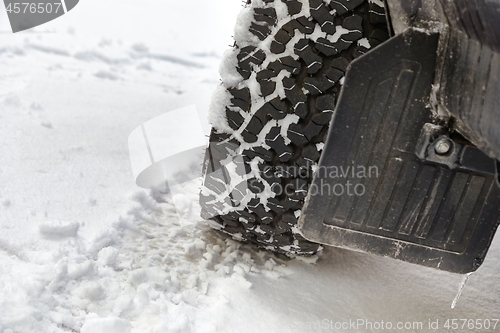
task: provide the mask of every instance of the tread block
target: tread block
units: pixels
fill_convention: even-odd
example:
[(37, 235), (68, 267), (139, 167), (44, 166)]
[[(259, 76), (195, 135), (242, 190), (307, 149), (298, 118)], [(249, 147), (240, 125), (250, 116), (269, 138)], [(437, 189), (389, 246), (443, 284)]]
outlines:
[(353, 10), (364, 2), (364, 0), (332, 0), (329, 5), (333, 10), (335, 10), (337, 15), (342, 15), (348, 12)]
[(236, 165), (236, 173), (240, 175), (245, 175), (250, 172), (251, 169), (249, 164), (247, 163), (251, 160), (249, 158), (243, 155), (243, 162), (240, 158), (236, 159), (233, 159), (233, 161)]
[(265, 225), (261, 225), (260, 228), (265, 234), (270, 235), (274, 237), (275, 236), (277, 231), (275, 227), (269, 224), (263, 224)]
[(259, 180), (254, 178), (255, 179), (250, 179), (248, 182), (248, 187), (250, 190), (252, 192), (256, 194), (262, 193), (265, 189), (265, 185)]
[(378, 29), (372, 32), (369, 37), (369, 42), (372, 47), (374, 47), (380, 44), (389, 38), (388, 32)]
[(223, 225), (223, 230), (228, 233), (231, 234), (237, 234), (241, 232), (240, 228), (233, 226), (227, 224), (222, 220), (221, 224)]
[(315, 47), (322, 53), (327, 56), (331, 56), (335, 55), (339, 53), (339, 51), (335, 45), (335, 44), (330, 42), (328, 39), (321, 37), (322, 38), (318, 38), (315, 44)]
[(286, 211), (285, 207), (284, 207), (278, 199), (274, 198), (269, 198), (267, 203), (269, 208), (276, 213), (282, 213)]
[[(240, 63), (240, 67), (242, 63), (252, 63), (258, 65), (262, 64), (263, 62), (266, 58), (265, 52), (253, 46), (247, 46), (242, 48), (241, 47), (240, 51), (237, 56), (238, 62)], [(247, 68), (250, 69), (250, 67)]]
[(240, 113), (240, 112), (230, 110), (226, 108), (226, 116), (230, 127), (235, 130), (239, 129), (243, 123), (245, 119), (244, 118)]
[(246, 197), (249, 186), (246, 181), (241, 182), (235, 186), (231, 193), (231, 198), (235, 206), (237, 205)]
[(310, 20), (306, 17), (302, 16), (293, 21), (296, 29), (298, 29), (301, 33), (306, 34), (310, 34), (314, 32), (315, 26), (315, 25), (314, 21)]
[(308, 170), (311, 165), (309, 161), (302, 156), (303, 157), (299, 157), (295, 162), (295, 164), (299, 169), (294, 176), (296, 178), (300, 177), (304, 178), (304, 177)]
[[(282, 234), (284, 235), (277, 235), (273, 238), (275, 239), (278, 246), (283, 247), (283, 244), (292, 244), (293, 242), (293, 237), (287, 234)], [(287, 246), (286, 248), (290, 247), (291, 249), (291, 246)]]
[(315, 8), (311, 8), (311, 15), (321, 26), (326, 22), (330, 22), (333, 26), (333, 16), (329, 11), (324, 3), (321, 4), (321, 5)]
[(250, 132), (246, 129), (244, 129), (241, 133), (241, 134), (243, 138), (246, 142), (253, 143), (257, 141), (257, 136), (254, 134)]
[(323, 5), (323, 1), (321, 0), (310, 0), (309, 2), (311, 10), (316, 9)]
[(231, 219), (229, 216), (222, 216), (223, 223), (227, 226), (236, 227), (238, 227), (239, 222), (236, 220)]
[(285, 90), (290, 90), (294, 89), (294, 88), (297, 84), (295, 79), (291, 78), (289, 78), (285, 77), (282, 82), (283, 82), (283, 86)]
[(353, 15), (345, 18), (342, 23), (342, 27), (343, 27), (348, 30), (356, 30), (360, 32), (364, 31), (363, 30), (362, 25), (363, 19), (361, 16), (357, 15)]
[(241, 89), (233, 88), (228, 89), (229, 91), (234, 97), (235, 98), (248, 102), (250, 101), (250, 90), (246, 87)]
[(290, 16), (296, 15), (297, 14), (301, 12), (302, 8), (302, 3), (296, 0), (283, 0), (288, 8), (288, 12)]
[(369, 19), (371, 23), (378, 24), (382, 24), (386, 22), (385, 12), (385, 8), (381, 7), (374, 3), (370, 3), (369, 6)]
[(349, 48), (352, 44), (352, 42), (344, 40), (345, 39), (340, 38), (335, 44), (335, 45), (339, 52), (343, 51)]
[(303, 59), (307, 66), (309, 74), (315, 74), (321, 69), (322, 65), (322, 57), (316, 54), (307, 39), (302, 39), (297, 42), (294, 48), (297, 54)]
[(262, 121), (257, 117), (254, 116), (247, 125), (246, 130), (256, 135), (258, 135), (262, 129), (263, 127)]
[(275, 54), (279, 54), (283, 53), (286, 49), (286, 46), (283, 44), (276, 41), (272, 41), (270, 48), (270, 51)]
[(294, 198), (298, 200), (302, 200), (306, 197), (308, 190), (308, 184), (307, 180), (300, 178), (296, 178), (298, 179), (293, 179), (290, 184), (295, 192), (292, 196), (292, 198)]
[(281, 179), (275, 178), (271, 180), (271, 181), (266, 178), (266, 180), (270, 185), (271, 191), (276, 194), (280, 194), (282, 190), (282, 183)]
[(291, 36), (289, 31), (287, 29), (286, 31), (284, 27), (278, 31), (275, 35), (274, 39), (279, 43), (283, 44), (287, 44), (289, 42), (293, 35)]
[(336, 31), (336, 27), (334, 22), (333, 20), (331, 21), (325, 21), (321, 26), (321, 30), (329, 35), (331, 35), (335, 34)]
[[(244, 150), (242, 153), (242, 155), (251, 159), (256, 158), (254, 157), (259, 157), (263, 158), (263, 157), (252, 149), (247, 149), (249, 150)], [(271, 161), (272, 160), (272, 156), (271, 155), (271, 159), (267, 160), (268, 159), (264, 159), (267, 161)]]
[(276, 77), (276, 73), (274, 71), (266, 69), (263, 70), (257, 73), (256, 78), (258, 81), (271, 79), (272, 78)]
[(225, 192), (226, 191), (225, 178), (222, 169), (220, 169), (213, 172), (206, 177), (204, 184), (205, 187), (217, 194), (221, 194)]
[(277, 154), (281, 162), (287, 162), (291, 157), (293, 152), (291, 148), (285, 144), (284, 139), (280, 134), (281, 132), (281, 128), (276, 126), (277, 127), (273, 127), (266, 137), (265, 141), (267, 145), (269, 145)]
[(321, 94), (325, 92), (334, 86), (336, 82), (332, 80), (328, 79), (325, 74), (321, 79), (319, 78), (308, 78), (304, 79), (304, 88), (309, 91), (310, 95), (316, 95)]
[(307, 106), (305, 102), (300, 102), (295, 105), (294, 106), (294, 113), (298, 115), (300, 118), (304, 118), (309, 114)]
[(312, 141), (313, 138), (317, 135), (318, 135), (321, 130), (322, 130), (323, 126), (315, 124), (316, 123), (310, 122), (303, 131), (304, 135), (307, 137), (307, 141)]
[(308, 113), (307, 104), (307, 97), (302, 90), (296, 83), (294, 79), (288, 78), (283, 80), (283, 85), (285, 89), (285, 95), (288, 100), (292, 103), (293, 112), (301, 118), (305, 118)]
[(349, 62), (344, 58), (337, 58), (333, 60), (330, 67), (338, 69), (345, 73), (349, 64)]
[(335, 108), (336, 102), (336, 100), (334, 96), (330, 95), (322, 95), (324, 96), (319, 96), (316, 100), (315, 104), (316, 108), (317, 109), (321, 111), (328, 111), (333, 112)]
[(240, 215), (241, 216), (237, 218), (240, 220), (241, 220), (241, 218), (245, 219), (247, 222), (251, 224), (256, 222), (257, 220), (257, 219), (256, 215), (249, 212), (245, 210), (241, 210), (243, 211), (237, 211), (238, 215)]
[(283, 215), (281, 221), (282, 221), (281, 225), (285, 224), (286, 226), (291, 227), (295, 225), (296, 225), (297, 219), (293, 213), (289, 212), (284, 214)]
[(268, 68), (275, 72), (276, 74), (282, 72), (280, 71), (285, 70), (293, 74), (297, 74), (300, 72), (301, 66), (300, 62), (297, 61), (290, 56), (286, 56), (286, 57), (281, 58), (269, 64)]
[(362, 33), (358, 31), (350, 31), (349, 33), (342, 35), (342, 40), (347, 42), (351, 42), (351, 43), (358, 40), (362, 38)]
[(237, 56), (238, 62), (237, 72), (241, 75), (243, 79), (247, 80), (250, 76), (253, 69), (253, 65), (258, 65), (262, 64), (266, 57), (265, 52), (252, 46), (247, 46), (240, 49), (240, 51)]
[(256, 21), (260, 22), (264, 22), (272, 26), (275, 26), (277, 22), (277, 17), (276, 12), (274, 8), (255, 8), (254, 11), (254, 17)]
[(251, 97), (249, 88), (248, 90), (246, 87), (241, 89), (233, 88), (228, 89), (231, 94), (232, 94), (234, 98), (241, 99), (241, 100), (249, 102)]
[(238, 72), (244, 80), (246, 80), (250, 78), (251, 74), (251, 72), (250, 71), (244, 70), (239, 67), (237, 69)]
[[(269, 224), (274, 218), (274, 216), (272, 212), (271, 211), (267, 212), (262, 204), (260, 204), (255, 207), (252, 207), (248, 210), (256, 214), (261, 220), (264, 224)], [(269, 238), (269, 237), (270, 236), (266, 237)]]
[(344, 77), (344, 72), (340, 71), (340, 70), (335, 68), (331, 68), (325, 73), (325, 77), (330, 81), (337, 82), (343, 77)]
[(261, 40), (261, 41), (266, 39), (269, 35), (271, 31), (270, 30), (270, 29), (265, 26), (259, 25), (253, 22), (252, 22), (249, 28), (249, 31)]
[(300, 72), (301, 66), (300, 62), (296, 60), (293, 57), (289, 56), (285, 56), (287, 57), (280, 58), (279, 61), (293, 74), (297, 74)]
[(285, 78), (283, 81), (284, 91), (285, 89), (285, 95), (292, 105), (294, 113), (300, 117), (304, 118), (308, 115), (308, 110), (306, 104), (307, 100), (307, 96), (303, 92), (301, 88), (297, 85), (294, 79), (290, 78)]
[(273, 153), (270, 151), (262, 147), (254, 147), (253, 150), (261, 157), (265, 160), (268, 161), (272, 161), (273, 157)]
[(261, 95), (264, 97), (266, 97), (270, 95), (275, 91), (276, 87), (276, 82), (269, 80), (261, 80), (263, 81), (259, 81), (259, 82), (261, 89)]
[(211, 165), (207, 170), (209, 173), (215, 170), (219, 167), (219, 161), (224, 160), (233, 149), (239, 145), (233, 141), (225, 142), (230, 136), (225, 133), (219, 134), (212, 132), (210, 139), (209, 146), (206, 152), (214, 165)]
[(283, 203), (285, 208), (286, 208), (288, 212), (289, 210), (293, 209), (298, 206), (299, 202), (299, 201), (294, 199), (290, 197), (287, 197)]
[(297, 124), (291, 124), (287, 132), (288, 137), (291, 141), (293, 143), (298, 146), (302, 145), (308, 142), (308, 140), (306, 136), (303, 132), (303, 130), (301, 126)]
[(295, 45), (294, 48), (296, 53), (300, 56), (300, 54), (306, 50), (309, 46), (309, 42), (307, 39), (303, 38), (304, 39), (300, 39)]
[(230, 100), (233, 105), (238, 107), (247, 113), (250, 109), (250, 92), (248, 88), (239, 89), (233, 88), (227, 90), (235, 97)]
[(359, 45), (355, 50), (353, 54), (353, 58), (355, 59), (364, 54), (368, 51), (368, 49), (363, 47), (359, 47)]
[[(255, 198), (252, 198), (249, 202), (247, 206), (251, 208), (255, 208), (260, 204), (260, 200), (259, 199), (254, 197)], [(239, 211), (242, 212), (247, 212), (245, 211)]]
[(280, 100), (278, 96), (276, 98), (270, 101), (265, 104), (256, 112), (254, 116), (259, 118), (263, 124), (267, 123), (268, 119), (266, 118), (269, 116), (277, 120), (282, 119), (286, 116), (287, 112), (287, 106), (285, 102)]
[[(289, 84), (291, 80), (294, 83), (293, 86), (289, 87), (285, 87), (285, 95), (289, 101), (290, 101), (294, 108), (298, 107), (301, 104), (305, 104), (307, 101), (307, 96), (302, 92), (302, 88), (301, 90), (298, 85), (296, 85), (293, 79), (290, 79), (287, 83)], [(301, 116), (305, 117), (305, 115)]]
[(311, 162), (315, 162), (319, 159), (320, 155), (315, 145), (306, 145), (303, 150), (302, 155), (303, 158)]
[(331, 120), (333, 115), (333, 111), (325, 111), (321, 113), (313, 116), (312, 121), (313, 122), (318, 125), (328, 125)]
[(309, 64), (308, 63), (307, 70), (308, 74), (315, 74), (322, 68), (322, 64), (321, 59), (317, 59), (319, 60), (314, 61)]

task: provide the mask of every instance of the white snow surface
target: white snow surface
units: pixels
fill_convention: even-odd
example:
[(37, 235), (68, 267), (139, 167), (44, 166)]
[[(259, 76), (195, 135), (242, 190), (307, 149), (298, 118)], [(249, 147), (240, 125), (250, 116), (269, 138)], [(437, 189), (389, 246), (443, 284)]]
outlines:
[[(440, 332), (448, 332), (442, 327), (447, 318), (500, 318), (500, 241), (496, 238), (482, 267), (471, 276), (455, 309), (449, 309), (463, 276), (416, 266), (385, 258), (328, 247), (318, 256), (307, 260), (285, 258), (243, 245), (220, 234), (198, 218), (180, 219), (169, 193), (142, 191), (135, 186), (128, 157), (127, 138), (132, 130), (149, 119), (180, 107), (196, 104), (201, 114), (206, 117), (211, 94), (219, 84), (218, 67), (224, 52), (231, 43), (231, 35), (241, 3), (237, 1), (219, 0), (162, 1), (156, 0), (134, 1), (88, 0), (80, 2), (68, 15), (23, 33), (11, 34), (4, 9), (0, 10), (0, 333), (49, 332), (114, 333), (141, 332), (376, 332), (363, 326), (355, 330), (336, 329), (333, 323), (362, 319), (373, 322), (423, 322), (423, 329), (405, 332), (437, 332), (428, 328), (428, 321), (440, 320)], [(198, 188), (194, 185), (190, 197), (177, 198), (185, 209), (196, 205)]]

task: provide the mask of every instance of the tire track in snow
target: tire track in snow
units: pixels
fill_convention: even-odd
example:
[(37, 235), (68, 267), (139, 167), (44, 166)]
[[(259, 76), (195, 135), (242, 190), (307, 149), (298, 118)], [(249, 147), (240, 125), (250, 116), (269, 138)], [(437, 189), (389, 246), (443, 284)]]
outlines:
[(84, 331), (103, 318), (121, 318), (117, 323), (131, 325), (133, 332), (159, 332), (163, 330), (186, 332), (214, 332), (224, 317), (216, 316), (208, 323), (197, 322), (196, 317), (228, 308), (227, 300), (223, 295), (211, 294), (210, 287), (216, 281), (222, 281), (228, 290), (251, 288), (252, 284), (247, 277), (260, 275), (264, 278), (275, 280), (291, 273), (285, 266), (287, 259), (241, 244), (218, 233), (201, 221), (179, 222), (175, 208), (167, 194), (155, 193), (150, 195), (140, 192), (134, 196), (134, 201), (138, 204), (116, 222), (113, 227), (88, 246), (79, 238), (63, 243), (58, 253), (54, 254), (55, 262), (47, 265), (44, 279), (35, 284), (28, 293), (35, 314), (39, 308), (45, 308), (43, 318), (40, 322), (44, 330), (52, 330), (56, 327), (61, 330)]

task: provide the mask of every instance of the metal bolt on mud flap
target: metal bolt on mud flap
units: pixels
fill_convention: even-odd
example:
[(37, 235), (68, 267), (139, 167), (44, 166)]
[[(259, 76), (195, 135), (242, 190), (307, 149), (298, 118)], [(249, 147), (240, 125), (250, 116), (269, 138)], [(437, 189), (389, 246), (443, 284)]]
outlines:
[(446, 138), (443, 138), (438, 141), (435, 146), (435, 152), (439, 155), (444, 155), (448, 153), (451, 150), (452, 144), (450, 140)]

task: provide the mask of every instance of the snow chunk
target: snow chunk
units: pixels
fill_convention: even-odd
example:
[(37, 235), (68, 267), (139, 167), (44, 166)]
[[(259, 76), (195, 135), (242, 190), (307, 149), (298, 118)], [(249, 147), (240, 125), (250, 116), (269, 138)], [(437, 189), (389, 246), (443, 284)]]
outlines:
[[(319, 256), (317, 253), (316, 255), (308, 256), (297, 256), (295, 259), (299, 261), (303, 262), (307, 264), (316, 264), (319, 258)], [(319, 249), (322, 250), (322, 248)]]
[(311, 166), (312, 172), (315, 174), (316, 173), (318, 168), (318, 164), (316, 163), (315, 163)]
[(118, 256), (118, 251), (116, 248), (112, 247), (106, 247), (99, 251), (98, 256), (98, 263), (102, 266), (112, 266), (115, 264), (117, 256)]
[(105, 291), (101, 284), (97, 282), (86, 282), (88, 283), (83, 283), (76, 289), (75, 294), (79, 296), (82, 299), (86, 299), (91, 301), (95, 301), (103, 299), (105, 299), (106, 296)]
[(381, 0), (368, 0), (369, 3), (372, 3), (377, 5), (382, 8), (386, 7), (384, 6), (384, 2)]
[(143, 43), (136, 43), (131, 46), (131, 47), (133, 51), (141, 53), (147, 53), (149, 52), (149, 48)]
[(66, 237), (76, 237), (80, 226), (78, 222), (53, 221), (39, 225), (39, 231), (42, 235), (51, 236), (57, 236), (61, 238)]
[(52, 129), (53, 127), (51, 122), (46, 121), (42, 121), (41, 124), (41, 126), (45, 127), (49, 129)]
[(291, 143), (291, 141), (288, 137), (288, 130), (291, 124), (297, 124), (300, 119), (300, 117), (294, 114), (287, 114), (284, 119), (280, 120), (277, 124), (281, 127), (280, 133), (284, 139), (285, 143), (287, 145)]
[(328, 35), (326, 38), (332, 43), (336, 43), (340, 39), (342, 35), (347, 34), (352, 31), (346, 29), (340, 25), (337, 25), (335, 28), (336, 30), (334, 34), (332, 35)]
[(362, 38), (357, 41), (358, 46), (361, 46), (366, 48), (369, 49), (371, 48), (371, 46), (367, 38)]
[(237, 18), (237, 19), (234, 31), (234, 39), (242, 46), (241, 44), (245, 44), (253, 42), (258, 42), (258, 39), (250, 32), (249, 28), (251, 24), (254, 20), (254, 12), (252, 7), (248, 6), (241, 11)]
[(209, 109), (209, 114), (208, 118), (209, 122), (216, 130), (221, 131), (227, 133), (232, 133), (232, 130), (228, 123), (226, 115), (226, 105), (228, 105), (231, 97), (230, 93), (222, 86), (218, 86), (214, 92), (212, 96), (211, 103)]
[(130, 333), (131, 329), (131, 326), (129, 322), (118, 318), (97, 318), (93, 319), (88, 319), (84, 324), (81, 329), (80, 333)]
[(223, 85), (226, 87), (230, 87), (235, 86), (243, 79), (241, 75), (237, 72), (238, 62), (237, 55), (238, 53), (237, 49), (233, 48), (224, 52), (222, 61), (219, 66), (219, 73), (223, 81)]
[(102, 79), (106, 79), (114, 81), (119, 79), (119, 76), (109, 71), (104, 70), (100, 70), (93, 75), (96, 77)]

